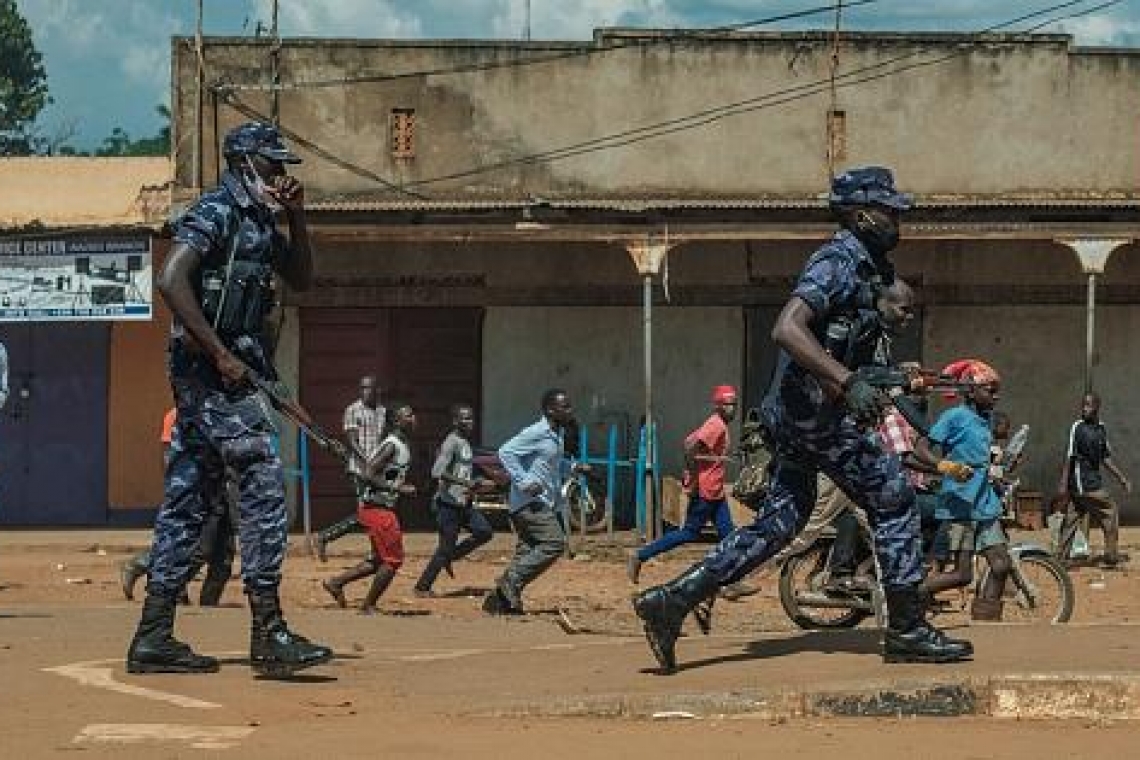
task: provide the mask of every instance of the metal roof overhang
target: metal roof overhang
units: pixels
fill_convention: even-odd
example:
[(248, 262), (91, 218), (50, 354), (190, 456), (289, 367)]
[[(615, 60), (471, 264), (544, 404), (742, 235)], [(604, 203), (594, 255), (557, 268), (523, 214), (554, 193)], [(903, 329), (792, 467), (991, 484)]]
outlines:
[[(335, 241), (498, 242), (544, 241), (574, 243), (621, 243), (665, 234), (676, 243), (703, 241), (819, 239), (835, 229), (824, 200), (811, 198), (742, 199), (403, 200), (344, 199), (320, 201), (309, 205), (310, 225), (322, 238)], [(918, 207), (907, 215), (903, 232), (907, 240), (1049, 240), (1070, 237), (1140, 238), (1140, 199), (1119, 197), (1089, 198), (920, 198)]]

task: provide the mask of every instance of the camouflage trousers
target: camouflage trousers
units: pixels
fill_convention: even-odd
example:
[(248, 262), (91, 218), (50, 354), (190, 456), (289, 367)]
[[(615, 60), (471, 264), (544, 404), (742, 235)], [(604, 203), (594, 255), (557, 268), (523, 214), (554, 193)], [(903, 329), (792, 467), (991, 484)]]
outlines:
[(724, 585), (740, 580), (788, 545), (805, 527), (817, 500), (817, 475), (821, 471), (866, 512), (874, 531), (875, 547), (885, 586), (908, 586), (920, 582), (922, 575), (920, 519), (914, 492), (903, 471), (899, 458), (882, 450), (876, 438), (860, 431), (849, 417), (841, 417), (826, 425), (813, 426), (806, 419), (795, 422), (795, 440), (780, 440), (780, 453), (770, 462), (770, 486), (753, 523), (735, 530), (707, 555), (702, 564)]
[(180, 592), (193, 563), (210, 506), (226, 496), (212, 491), (225, 487), (227, 467), (236, 482), (242, 577), (247, 590), (274, 590), (279, 586), (287, 539), (287, 517), (282, 463), (272, 446), (273, 426), (257, 395), (231, 396), (197, 380), (172, 378), (177, 414), (165, 477), (165, 497), (156, 519), (147, 592), (173, 598)]

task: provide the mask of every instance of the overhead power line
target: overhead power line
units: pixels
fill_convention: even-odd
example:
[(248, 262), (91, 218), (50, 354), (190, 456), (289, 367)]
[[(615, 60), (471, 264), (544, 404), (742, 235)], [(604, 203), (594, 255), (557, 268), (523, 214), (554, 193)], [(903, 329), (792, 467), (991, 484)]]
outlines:
[(881, 0), (852, 0), (848, 2), (838, 2), (715, 27), (695, 29), (679, 29), (657, 36), (591, 47), (579, 47), (556, 54), (474, 63), (460, 66), (395, 73), (362, 74), (353, 76), (281, 83), (247, 83), (217, 82), (213, 88), (223, 93), (245, 91), (273, 91), (340, 87), (358, 84), (380, 83), (415, 78), (473, 73), (505, 68), (520, 68), (596, 55), (629, 48), (641, 48), (673, 43), (683, 40), (733, 32), (833, 12), (841, 5), (846, 8), (875, 4)]
[[(646, 125), (561, 147), (403, 184), (402, 188), (419, 187), (484, 174), (517, 165), (552, 162), (590, 153), (623, 147), (670, 134), (696, 129), (729, 117), (786, 104), (828, 92), (831, 86), (831, 77), (770, 92), (754, 97), (706, 109), (683, 116)], [(894, 57), (882, 62), (855, 69), (837, 76), (835, 86), (844, 89), (939, 64), (967, 55), (976, 47), (991, 42), (985, 36), (1036, 18), (1088, 2), (1088, 0), (1070, 0), (1047, 6), (970, 34), (959, 50), (930, 60), (917, 62), (885, 71), (881, 69), (930, 53), (929, 47)], [(1119, 4), (1124, 0), (1107, 0), (1096, 5), (1060, 16), (1052, 17), (1018, 32), (1028, 34), (1062, 21), (1085, 16)]]

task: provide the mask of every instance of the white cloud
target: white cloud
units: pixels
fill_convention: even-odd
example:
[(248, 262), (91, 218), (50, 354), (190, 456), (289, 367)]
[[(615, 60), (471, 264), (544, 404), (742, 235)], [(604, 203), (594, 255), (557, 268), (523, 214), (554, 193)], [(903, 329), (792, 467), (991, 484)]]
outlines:
[[(406, 6), (415, 5), (394, 0), (309, 0), (302, 2), (281, 2), (279, 8), (279, 25), (282, 36), (319, 36), (377, 38), (408, 38), (423, 37), (424, 31), (422, 15)], [(258, 10), (262, 19), (267, 22), (271, 17), (272, 0), (257, 0)]]
[(1106, 15), (1094, 15), (1087, 17), (1069, 20), (1058, 25), (1060, 30), (1073, 35), (1078, 44), (1093, 46), (1108, 46), (1134, 44), (1140, 36), (1140, 21), (1128, 21)]

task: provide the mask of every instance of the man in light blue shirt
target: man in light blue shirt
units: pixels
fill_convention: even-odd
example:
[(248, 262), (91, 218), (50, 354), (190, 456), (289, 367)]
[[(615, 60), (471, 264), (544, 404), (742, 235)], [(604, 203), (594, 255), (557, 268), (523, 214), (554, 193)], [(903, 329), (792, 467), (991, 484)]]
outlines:
[(483, 610), (492, 614), (522, 614), (521, 591), (552, 566), (566, 548), (567, 536), (560, 518), (563, 480), (567, 470), (564, 459), (564, 437), (566, 428), (574, 413), (567, 392), (556, 387), (545, 392), (541, 401), (542, 417), (501, 446), (497, 452), (511, 480), (508, 502), (510, 517), (518, 541), (514, 557), (484, 601)]

